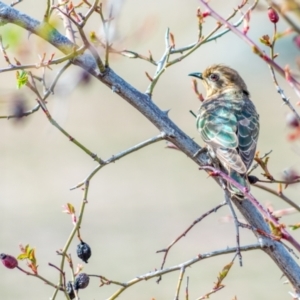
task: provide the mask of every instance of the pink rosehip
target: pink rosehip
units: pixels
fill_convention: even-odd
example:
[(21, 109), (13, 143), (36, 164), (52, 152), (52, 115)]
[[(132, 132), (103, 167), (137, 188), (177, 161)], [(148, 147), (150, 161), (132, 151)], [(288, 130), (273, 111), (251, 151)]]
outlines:
[(3, 253), (1, 255), (0, 253), (0, 258), (3, 264), (6, 268), (13, 269), (18, 266), (18, 262), (16, 258), (10, 255), (7, 255)]
[(271, 7), (269, 7), (268, 10), (268, 14), (269, 20), (273, 23), (277, 23), (279, 20), (279, 16), (277, 12)]

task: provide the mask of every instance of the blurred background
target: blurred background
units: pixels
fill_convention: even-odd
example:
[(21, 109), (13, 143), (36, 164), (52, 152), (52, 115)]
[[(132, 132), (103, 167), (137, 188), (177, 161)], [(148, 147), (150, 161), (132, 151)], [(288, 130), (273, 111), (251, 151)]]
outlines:
[[(124, 282), (160, 267), (164, 255), (155, 252), (166, 247), (198, 217), (224, 200), (222, 193), (215, 183), (189, 159), (178, 151), (167, 149), (165, 142), (159, 142), (130, 155), (102, 169), (91, 181), (89, 195), (81, 229), (82, 239), (92, 247), (92, 256), (83, 271), (89, 274), (98, 274), (113, 280)], [(20, 253), (19, 244), (28, 244), (36, 250), (40, 274), (56, 284), (58, 279), (58, 271), (48, 266), (49, 261), (58, 266), (61, 259), (55, 252), (63, 247), (72, 229), (72, 223), (69, 215), (62, 213), (62, 205), (72, 203), (78, 211), (83, 193), (81, 189), (70, 191), (71, 187), (82, 181), (96, 167), (96, 163), (50, 124), (41, 110), (23, 119), (1, 119), (0, 166), (0, 252), (16, 256)], [(183, 61), (167, 69), (154, 89), (153, 100), (162, 110), (171, 109), (169, 116), (184, 132), (202, 144), (195, 127), (195, 121), (189, 110), (196, 112), (200, 104), (192, 90), (191, 79), (187, 74), (201, 71), (211, 64), (222, 63), (237, 69), (246, 81), (260, 116), (261, 128), (258, 149), (262, 154), (272, 150), (269, 167), (273, 175), (280, 179), (285, 169), (300, 171), (300, 142), (287, 139), (293, 129), (288, 126), (286, 120), (289, 111), (275, 90), (267, 65), (257, 56), (253, 54), (250, 47), (232, 33), (228, 33), (224, 37), (203, 46)], [(82, 80), (82, 70), (72, 66), (64, 73), (53, 96), (49, 97), (48, 105), (54, 119), (82, 144), (104, 159), (158, 134), (158, 130), (136, 110), (95, 79)], [(156, 61), (164, 52), (164, 36), (168, 26), (175, 37), (176, 47), (183, 47), (197, 40), (197, 1), (167, 0), (163, 1), (116, 0), (103, 3), (106, 14), (110, 7), (114, 6), (114, 20), (111, 26), (111, 39), (116, 50), (131, 50), (147, 56), (149, 49)], [(288, 292), (293, 288), (283, 284), (282, 274), (270, 258), (261, 251), (243, 252), (243, 268), (236, 261), (224, 283), (227, 287), (210, 297), (220, 299), (290, 299)], [(172, 249), (167, 259), (166, 267), (177, 265), (205, 252), (235, 246), (235, 225), (226, 219), (231, 215), (227, 206), (200, 223)], [(61, 53), (40, 39), (13, 25), (1, 26), (0, 31), (10, 59), (17, 58), (22, 64), (37, 63), (44, 52), (49, 57), (54, 52), (57, 59)], [(25, 275), (17, 270), (9, 270), (0, 266), (0, 287), (1, 299), (49, 299), (54, 290), (37, 279)], [(205, 260), (188, 268), (190, 300), (197, 298), (211, 290), (221, 269), (232, 260), (233, 254)], [(35, 96), (26, 88), (16, 89), (15, 72), (1, 73), (0, 88), (0, 115), (7, 115), (32, 108), (35, 104)], [(158, 285), (154, 279), (137, 284), (123, 293), (118, 299), (170, 299), (174, 297), (178, 276), (178, 272), (165, 275)], [(144, 73), (155, 74), (155, 67), (147, 62), (112, 54), (110, 62), (113, 70), (140, 91), (146, 91), (149, 81)], [(251, 17), (249, 35), (256, 43), (263, 34), (272, 35), (273, 25), (267, 17), (266, 3), (263, 0)], [(275, 50), (280, 54), (276, 61), (283, 66), (288, 65), (298, 72), (296, 61), (300, 51), (293, 41), (295, 33), (279, 40)], [(89, 288), (80, 291), (80, 299), (106, 299), (119, 288), (113, 285), (100, 288), (97, 278), (91, 278)], [(42, 21), (47, 1), (25, 0), (15, 8)], [(282, 200), (253, 187), (252, 192), (264, 206), (271, 204), (275, 211), (289, 207)], [(228, 16), (239, 2), (214, 0), (210, 3), (224, 17)], [(103, 39), (103, 29), (99, 17), (95, 16), (88, 23), (86, 33), (93, 31)], [(279, 77), (280, 84), (294, 105), (299, 100), (293, 90)], [(256, 242), (254, 235), (245, 229), (240, 232), (242, 245)], [(300, 186), (289, 186), (285, 194), (298, 203)], [(203, 26), (204, 36), (214, 28), (216, 21), (207, 17)], [(75, 264), (82, 263), (76, 256), (77, 238), (69, 249)], [(299, 221), (296, 213), (281, 219), (286, 224), (293, 224)], [(60, 67), (52, 66), (53, 71), (46, 70), (46, 79), (49, 84)], [(278, 25), (281, 33), (289, 27), (281, 19)], [(54, 14), (52, 20), (63, 34), (64, 30), (58, 23), (58, 17)], [(1, 55), (0, 68), (5, 68), (7, 64)], [(261, 178), (261, 170), (257, 169), (254, 173)], [(56, 299), (65, 299), (61, 292)], [(65, 275), (70, 279), (68, 268)], [(241, 16), (238, 12), (234, 22)], [(25, 262), (19, 264), (26, 269)], [(180, 297), (184, 299), (184, 288)], [(34, 74), (41, 75), (41, 69)], [(98, 51), (103, 55), (103, 48)]]

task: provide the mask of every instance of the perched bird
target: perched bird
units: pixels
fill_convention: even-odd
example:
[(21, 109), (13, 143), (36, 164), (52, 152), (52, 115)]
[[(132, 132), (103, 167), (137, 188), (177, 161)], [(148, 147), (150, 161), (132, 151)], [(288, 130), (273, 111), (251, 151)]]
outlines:
[[(227, 172), (230, 177), (245, 187), (249, 188), (249, 183), (247, 177), (247, 171), (250, 167), (253, 161), (256, 149), (259, 131), (259, 116), (253, 103), (250, 99), (250, 95), (247, 86), (236, 70), (223, 65), (212, 65), (206, 69), (203, 73), (192, 73), (188, 75), (201, 79), (206, 90), (206, 96), (198, 112), (196, 124), (198, 130), (207, 146), (209, 152), (212, 157), (217, 157), (220, 163)], [(238, 196), (243, 196), (242, 192), (232, 184), (228, 183), (228, 190)]]

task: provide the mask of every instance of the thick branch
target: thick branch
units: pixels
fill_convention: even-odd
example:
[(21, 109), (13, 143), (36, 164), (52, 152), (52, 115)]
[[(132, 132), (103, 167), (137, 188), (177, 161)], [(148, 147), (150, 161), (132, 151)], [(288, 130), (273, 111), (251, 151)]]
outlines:
[[(208, 159), (205, 152), (196, 157), (193, 156), (200, 148), (195, 142), (182, 131), (168, 118), (167, 114), (158, 108), (147, 95), (140, 92), (130, 85), (120, 77), (112, 70), (107, 68), (105, 73), (101, 74), (92, 55), (86, 53), (74, 59), (73, 63), (84, 69), (94, 76), (134, 107), (162, 132), (166, 133), (167, 139), (171, 142), (191, 159), (201, 166), (208, 164)], [(22, 27), (46, 40), (65, 54), (71, 53), (75, 47), (70, 41), (49, 25), (44, 23), (42, 24), (35, 20), (21, 13), (0, 1), (0, 22), (3, 24), (8, 23), (12, 23)], [(270, 256), (290, 281), (295, 288), (296, 292), (300, 294), (300, 268), (288, 252), (281, 243), (271, 240), (263, 236), (258, 236), (265, 252)], [(266, 232), (270, 232), (268, 227), (262, 216), (250, 202), (246, 199), (242, 201), (232, 198), (233, 201), (245, 218), (253, 227), (258, 228)]]

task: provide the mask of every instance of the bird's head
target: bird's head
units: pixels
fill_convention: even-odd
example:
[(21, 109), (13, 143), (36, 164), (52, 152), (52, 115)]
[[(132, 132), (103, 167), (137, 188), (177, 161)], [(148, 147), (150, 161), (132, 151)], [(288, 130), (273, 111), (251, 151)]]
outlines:
[(223, 65), (212, 65), (206, 69), (203, 73), (192, 73), (188, 75), (201, 79), (203, 83), (206, 90), (206, 97), (209, 98), (209, 97), (228, 92), (235, 91), (243, 93), (249, 95), (247, 87), (245, 83), (238, 73), (238, 72), (231, 68)]

